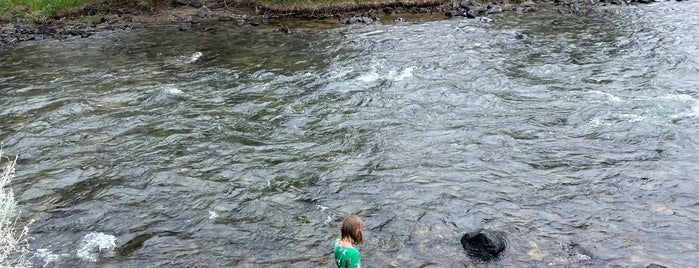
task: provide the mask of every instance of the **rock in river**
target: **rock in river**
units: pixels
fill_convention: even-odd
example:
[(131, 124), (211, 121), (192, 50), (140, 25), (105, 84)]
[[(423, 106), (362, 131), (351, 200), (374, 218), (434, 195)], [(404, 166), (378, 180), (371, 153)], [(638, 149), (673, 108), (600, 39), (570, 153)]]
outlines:
[(464, 235), (461, 239), (461, 244), (468, 255), (472, 258), (482, 261), (488, 261), (497, 258), (501, 252), (503, 252), (506, 246), (506, 241), (502, 233), (483, 229), (473, 232), (471, 232)]

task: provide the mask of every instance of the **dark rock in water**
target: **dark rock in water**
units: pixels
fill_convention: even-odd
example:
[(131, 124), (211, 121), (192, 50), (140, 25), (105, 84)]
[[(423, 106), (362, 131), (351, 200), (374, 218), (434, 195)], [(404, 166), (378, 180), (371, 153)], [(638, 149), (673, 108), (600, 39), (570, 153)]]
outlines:
[(218, 21), (231, 21), (233, 18), (229, 16), (219, 16), (218, 19)]
[(652, 263), (645, 268), (666, 268), (668, 267), (660, 265), (653, 263)]
[(516, 33), (515, 36), (516, 39), (523, 40), (527, 39), (529, 37), (526, 34), (522, 33)]
[(352, 24), (357, 23), (358, 19), (356, 17), (353, 17), (349, 18), (342, 18), (341, 21), (342, 24)]
[(180, 31), (187, 31), (191, 29), (191, 26), (188, 24), (184, 23), (180, 25), (179, 28)]
[(482, 229), (478, 231), (465, 234), (461, 239), (461, 244), (468, 255), (473, 258), (483, 261), (491, 260), (497, 258), (501, 252), (503, 252), (506, 247), (506, 242), (502, 233)]
[(475, 10), (469, 10), (463, 14), (468, 18), (476, 18), (478, 16), (478, 12)]
[(653, 0), (638, 0), (639, 3), (642, 3), (647, 4), (653, 2)]
[(361, 23), (370, 24), (374, 22), (374, 19), (373, 19), (369, 17), (352, 17), (350, 18), (343, 18), (340, 20), (342, 24), (350, 24)]

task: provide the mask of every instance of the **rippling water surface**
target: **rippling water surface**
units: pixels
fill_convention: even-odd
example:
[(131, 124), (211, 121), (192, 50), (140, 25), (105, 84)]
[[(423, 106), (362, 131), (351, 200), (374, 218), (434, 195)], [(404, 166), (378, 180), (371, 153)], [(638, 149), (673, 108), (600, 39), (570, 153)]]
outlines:
[[(463, 19), (412, 21), (347, 26), (285, 21), (291, 35), (273, 31), (277, 26), (219, 28), (203, 33), (180, 33), (173, 28), (102, 34), (91, 39), (29, 43), (0, 50), (0, 136), (7, 154), (20, 154), (17, 176), (13, 185), (24, 219), (34, 218), (31, 243), (35, 265), (49, 267), (290, 267), (331, 267), (331, 241), (339, 235), (339, 223), (346, 214), (357, 213), (365, 219), (367, 241), (360, 249), (366, 267), (500, 267), (571, 266), (642, 267), (655, 263), (672, 267), (689, 267), (699, 262), (699, 31), (699, 2), (689, 1), (614, 9), (609, 19), (595, 20), (546, 14), (496, 17), (494, 24)], [(507, 233), (508, 249), (496, 263), (474, 263), (462, 252), (459, 237), (481, 227)]]

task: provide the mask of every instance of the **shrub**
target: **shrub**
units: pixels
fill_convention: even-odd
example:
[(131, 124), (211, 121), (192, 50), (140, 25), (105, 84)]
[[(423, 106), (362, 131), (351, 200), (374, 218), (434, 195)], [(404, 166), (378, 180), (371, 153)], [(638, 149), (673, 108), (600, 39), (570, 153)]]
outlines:
[(21, 229), (18, 229), (16, 225), (16, 202), (12, 190), (7, 187), (14, 176), (17, 159), (17, 157), (11, 158), (3, 155), (2, 149), (0, 146), (0, 168), (2, 168), (0, 175), (0, 267), (26, 267), (30, 266), (29, 262), (26, 256), (29, 250), (27, 238), (27, 233), (32, 222), (30, 222)]

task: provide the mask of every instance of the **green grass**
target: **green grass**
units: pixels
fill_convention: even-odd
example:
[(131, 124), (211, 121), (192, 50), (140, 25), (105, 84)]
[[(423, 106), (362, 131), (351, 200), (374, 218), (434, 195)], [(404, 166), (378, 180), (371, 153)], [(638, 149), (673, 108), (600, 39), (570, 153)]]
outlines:
[(81, 6), (81, 5), (94, 0), (0, 0), (0, 16), (9, 17), (16, 19), (21, 16), (25, 19), (39, 20), (44, 19), (56, 13), (57, 11), (73, 7)]

